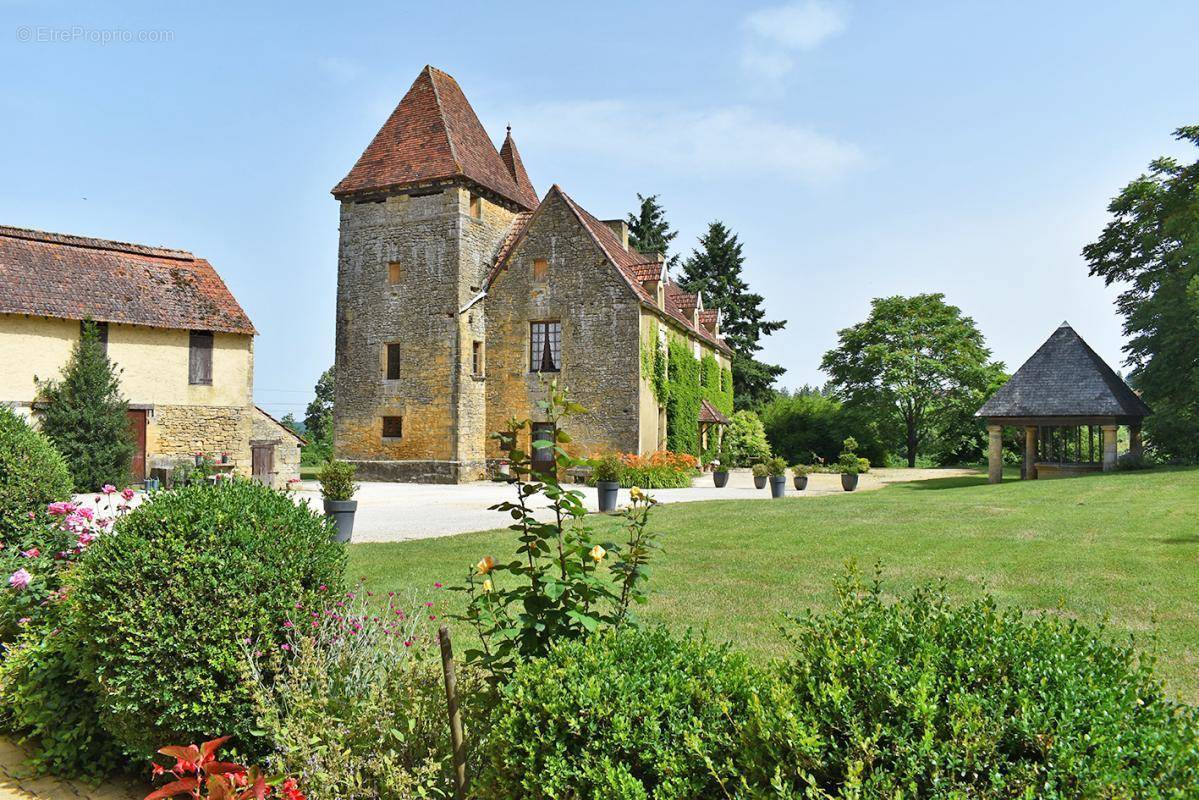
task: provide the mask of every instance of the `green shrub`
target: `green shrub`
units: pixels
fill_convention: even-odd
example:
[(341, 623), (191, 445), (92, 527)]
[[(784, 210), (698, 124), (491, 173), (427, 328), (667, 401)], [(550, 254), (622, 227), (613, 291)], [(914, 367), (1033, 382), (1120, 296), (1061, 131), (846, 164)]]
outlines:
[(858, 468), (859, 472), (864, 473), (869, 473), (871, 465), (869, 459), (862, 457), (857, 458), (858, 464)]
[(838, 464), (837, 472), (844, 474), (858, 474), (861, 470), (861, 464), (859, 459), (851, 453), (842, 454)]
[(619, 457), (613, 454), (608, 454), (595, 461), (593, 466), (592, 477), (595, 481), (612, 482), (619, 482), (621, 478), (621, 463)]
[(751, 411), (739, 411), (730, 416), (730, 423), (724, 432), (723, 443), (729, 458), (728, 467), (745, 467), (770, 457), (771, 452), (761, 420)]
[(1025, 616), (1015, 610), (1000, 611), (990, 597), (954, 607), (941, 590), (926, 587), (893, 604), (886, 602), (878, 580), (866, 587), (854, 573), (838, 584), (839, 606), (825, 615), (799, 617), (790, 632), (790, 655), (778, 668), (763, 714), (754, 763), (750, 784), (774, 781), (783, 788), (779, 797), (1066, 798), (1192, 797), (1199, 778), (1199, 711), (1168, 700), (1151, 670), (1152, 658), (1138, 657), (1131, 648), (1109, 643), (1104, 635), (1053, 615)]
[(42, 513), (50, 503), (70, 498), (72, 488), (70, 473), (63, 458), (45, 436), (32, 429), (22, 418), (6, 407), (0, 406), (0, 541), (11, 547), (10, 536), (14, 530), (27, 528), (29, 512)]
[(793, 475), (799, 477), (808, 475), (814, 471), (812, 465), (802, 464), (796, 464), (791, 467)]
[(325, 499), (337, 501), (347, 501), (352, 499), (356, 493), (358, 488), (354, 483), (354, 479), (357, 469), (355, 465), (345, 461), (331, 460), (324, 464), (318, 474), (322, 495)]
[(780, 457), (775, 457), (766, 462), (767, 469), (770, 476), (785, 476), (787, 468), (785, 460)]
[(722, 783), (735, 788), (738, 772), (729, 757), (737, 751), (739, 720), (754, 703), (753, 678), (745, 658), (691, 638), (678, 640), (661, 630), (640, 631), (624, 629), (557, 646), (546, 658), (524, 663), (502, 691), (483, 746), (483, 771), (473, 787), (480, 798), (577, 798), (619, 800), (638, 798), (723, 798)]
[(0, 726), (29, 749), (28, 765), (36, 773), (71, 777), (102, 778), (118, 764), (119, 752), (108, 733), (101, 727), (95, 701), (74, 660), (73, 648), (64, 646), (64, 637), (57, 632), (37, 632), (25, 637), (0, 660)]
[(766, 477), (769, 475), (769, 467), (764, 463), (756, 463), (752, 465), (751, 470), (752, 475), (757, 478)]
[(76, 569), (66, 607), (66, 632), (79, 653), (81, 668), (96, 695), (103, 725), (131, 755), (148, 755), (165, 743), (195, 741), (217, 734), (233, 736), (240, 746), (253, 747), (253, 697), (241, 645), (247, 638), (266, 648), (278, 643), (284, 619), (297, 602), (308, 603), (321, 587), (339, 588), (344, 575), (344, 549), (332, 541), (329, 523), (306, 508), (297, 506), (287, 495), (248, 481), (235, 481), (219, 487), (195, 485), (160, 494), (118, 522), (113, 532), (96, 540)]
[[(425, 609), (413, 601), (405, 608), (392, 599), (384, 610), (371, 606), (359, 589), (322, 608), (298, 609), (284, 649), (262, 657), (279, 661), (279, 676), (272, 680), (255, 671), (264, 705), (260, 722), (273, 752), (264, 765), (273, 773), (296, 776), (307, 795), (315, 800), (407, 800), (411, 798), (449, 798), (453, 795), (451, 750), (448, 732), (445, 692), (437, 643)], [(465, 723), (483, 718), (492, 694), (478, 671), (460, 663), (456, 680)]]

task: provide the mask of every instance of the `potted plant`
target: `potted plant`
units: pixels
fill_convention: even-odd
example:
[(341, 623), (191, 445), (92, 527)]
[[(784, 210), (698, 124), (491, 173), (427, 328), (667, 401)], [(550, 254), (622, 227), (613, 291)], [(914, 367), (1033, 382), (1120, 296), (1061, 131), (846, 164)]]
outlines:
[(765, 487), (769, 474), (769, 470), (766, 464), (758, 463), (751, 466), (755, 488), (760, 489)]
[(727, 484), (729, 475), (728, 466), (731, 460), (726, 453), (722, 451), (718, 454), (718, 458), (714, 459), (711, 463), (710, 467), (712, 472), (714, 485), (717, 488), (724, 488)]
[(621, 464), (619, 458), (613, 454), (608, 454), (598, 460), (593, 469), (597, 490), (599, 511), (605, 513), (615, 511), (617, 504), (620, 485)]
[(346, 543), (351, 540), (354, 519), (357, 503), (353, 498), (358, 488), (354, 483), (356, 465), (334, 459), (326, 463), (318, 474), (326, 517), (333, 522), (336, 528), (335, 541)]
[(769, 475), (772, 498), (781, 498), (785, 496), (786, 484), (786, 472), (787, 468), (785, 460), (780, 457), (773, 457), (767, 464)]
[(812, 471), (812, 467), (807, 465), (798, 464), (792, 467), (793, 481), (794, 488), (798, 491), (802, 491), (806, 489), (808, 482), (808, 474)]
[(860, 465), (858, 457), (852, 453), (844, 453), (839, 460), (839, 470), (841, 474), (841, 481), (843, 490), (849, 492), (853, 491), (857, 488), (859, 477)]
[(196, 467), (201, 467), (203, 463), (204, 455), (202, 452), (194, 452), (194, 462)]

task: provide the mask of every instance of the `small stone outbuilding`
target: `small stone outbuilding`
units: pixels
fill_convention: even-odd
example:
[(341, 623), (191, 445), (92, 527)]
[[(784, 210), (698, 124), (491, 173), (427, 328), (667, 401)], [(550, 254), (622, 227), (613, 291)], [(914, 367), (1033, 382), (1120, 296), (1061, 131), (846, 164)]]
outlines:
[(301, 459), (301, 448), (307, 444), (306, 440), (259, 407), (255, 406), (250, 441), (252, 472), (253, 478), (276, 488), (285, 488), (290, 480), (298, 479)]
[(1127, 425), (1129, 455), (1139, 459), (1142, 450), (1141, 425), (1152, 409), (1096, 354), (1068, 323), (1064, 323), (976, 413), (986, 419), (989, 434), (988, 475), (991, 484), (1002, 481), (1004, 426), (1024, 428), (1024, 479), (1074, 476), (1115, 469), (1118, 458), (1119, 428)]

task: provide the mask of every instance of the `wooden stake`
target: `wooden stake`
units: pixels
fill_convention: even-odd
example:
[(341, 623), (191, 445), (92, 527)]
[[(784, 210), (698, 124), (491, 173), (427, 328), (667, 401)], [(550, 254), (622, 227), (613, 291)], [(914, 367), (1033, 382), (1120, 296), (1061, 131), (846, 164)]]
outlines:
[(457, 693), (451, 641), (447, 625), (441, 625), (438, 635), (443, 669), (451, 736), (455, 789), (455, 800), (465, 800), (467, 788), (466, 763), (466, 751), (460, 710)]

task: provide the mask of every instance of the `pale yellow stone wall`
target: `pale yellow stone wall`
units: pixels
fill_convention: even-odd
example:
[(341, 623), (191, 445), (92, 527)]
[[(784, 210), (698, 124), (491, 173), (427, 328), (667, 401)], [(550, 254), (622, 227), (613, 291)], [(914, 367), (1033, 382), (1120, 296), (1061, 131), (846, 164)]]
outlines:
[[(147, 408), (147, 470), (192, 457), (196, 450), (218, 455), (227, 450), (240, 473), (249, 475), (253, 369), (253, 341), (250, 335), (221, 333), (214, 334), (212, 385), (188, 384), (189, 331), (110, 324), (108, 333), (108, 355), (120, 371), (121, 393), (133, 408)], [(36, 380), (58, 379), (79, 336), (79, 321), (0, 314), (0, 403), (14, 406), (27, 415), (37, 395)]]
[(299, 478), (301, 448), (298, 439), (279, 423), (256, 408), (251, 415), (251, 436), (250, 441), (252, 445), (262, 444), (274, 446), (274, 470), (271, 483), (275, 488), (285, 488), (289, 480)]

